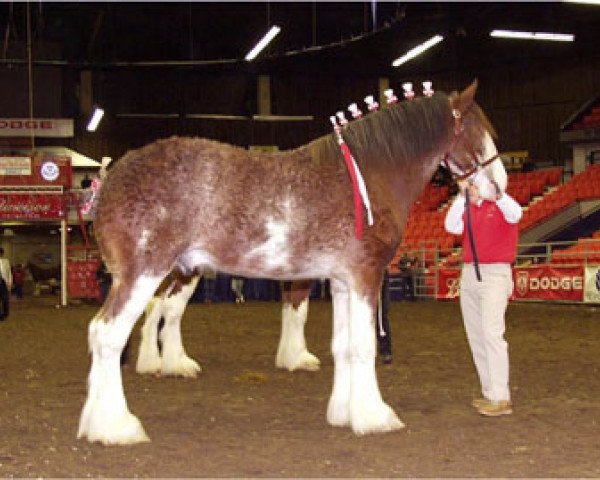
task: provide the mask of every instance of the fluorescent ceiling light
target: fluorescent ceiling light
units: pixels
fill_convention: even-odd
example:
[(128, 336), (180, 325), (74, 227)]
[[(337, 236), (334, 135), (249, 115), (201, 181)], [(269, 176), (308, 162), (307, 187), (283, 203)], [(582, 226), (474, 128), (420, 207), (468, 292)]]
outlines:
[(249, 61), (254, 59), (273, 39), (280, 31), (282, 29), (278, 26), (274, 25), (267, 33), (245, 57), (245, 60)]
[(91, 132), (97, 131), (96, 130), (104, 114), (104, 110), (102, 108), (98, 107), (94, 107), (94, 110), (91, 118), (87, 126), (87, 130)]
[(428, 49), (440, 42), (445, 38), (440, 35), (436, 35), (422, 44), (410, 50), (404, 55), (393, 61), (392, 64), (393, 67), (397, 67), (408, 61), (413, 58), (419, 55)]
[(600, 5), (600, 0), (562, 0), (568, 3), (584, 4), (595, 5)]
[(490, 34), (490, 36), (500, 38), (523, 39), (540, 40), (555, 41), (572, 42), (575, 38), (573, 34), (538, 32), (503, 30), (493, 30)]

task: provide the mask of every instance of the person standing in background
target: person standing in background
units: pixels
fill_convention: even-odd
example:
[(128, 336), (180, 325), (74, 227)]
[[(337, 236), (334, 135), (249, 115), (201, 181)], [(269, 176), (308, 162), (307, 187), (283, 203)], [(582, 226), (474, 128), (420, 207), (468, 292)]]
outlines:
[(4, 249), (0, 246), (0, 321), (5, 320), (9, 314), (9, 299), (13, 281), (11, 268), (9, 260), (4, 257)]
[(391, 331), (389, 320), (389, 305), (390, 301), (389, 282), (389, 274), (387, 268), (384, 272), (380, 297), (378, 304), (376, 323), (376, 334), (379, 353), (382, 363), (387, 364), (392, 364), (392, 354)]
[(26, 276), (26, 272), (21, 264), (16, 264), (12, 271), (13, 279), (13, 292), (16, 298), (21, 299), (23, 296), (23, 287), (25, 280)]

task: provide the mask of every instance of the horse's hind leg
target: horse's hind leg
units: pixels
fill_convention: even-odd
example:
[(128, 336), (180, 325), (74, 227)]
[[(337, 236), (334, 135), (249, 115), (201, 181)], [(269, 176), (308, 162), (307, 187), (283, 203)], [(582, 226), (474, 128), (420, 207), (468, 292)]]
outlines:
[(334, 319), (332, 349), (335, 363), (333, 388), (328, 407), (327, 417), (330, 424), (337, 426), (349, 425), (357, 435), (394, 430), (404, 426), (395, 413), (382, 399), (377, 382), (375, 367), (376, 346), (375, 337), (374, 312), (376, 304), (376, 295), (366, 296), (348, 288), (340, 282), (332, 280), (332, 290), (334, 301)]
[(149, 440), (139, 420), (129, 411), (123, 390), (119, 360), (121, 352), (131, 332), (133, 326), (162, 280), (163, 276), (148, 276), (142, 275), (137, 277), (129, 284), (115, 280), (105, 304), (89, 325), (89, 346), (92, 356), (92, 363), (88, 379), (88, 394), (80, 419), (78, 437), (86, 437), (90, 442), (99, 441), (105, 444), (131, 444)]
[(312, 281), (298, 281), (294, 282), (284, 282), (283, 291), (282, 322), (281, 334), (276, 359), (276, 367), (285, 368), (290, 371), (299, 370), (314, 371), (320, 369), (320, 360), (307, 350), (305, 338), (304, 329), (308, 314), (309, 294)]
[(162, 315), (165, 321), (164, 326), (160, 334), (160, 338), (162, 342), (162, 357), (161, 374), (172, 376), (195, 377), (201, 370), (200, 365), (193, 359), (188, 356), (183, 345), (181, 333), (181, 321), (186, 307), (195, 290), (200, 277), (195, 275), (188, 283), (184, 284), (179, 292), (168, 297), (164, 300), (163, 305)]
[(152, 298), (145, 310), (144, 319), (144, 323), (141, 329), (141, 337), (136, 366), (136, 371), (141, 374), (152, 374), (159, 373), (161, 368), (161, 358), (158, 346), (158, 326), (162, 312), (162, 305), (165, 300), (164, 296)]

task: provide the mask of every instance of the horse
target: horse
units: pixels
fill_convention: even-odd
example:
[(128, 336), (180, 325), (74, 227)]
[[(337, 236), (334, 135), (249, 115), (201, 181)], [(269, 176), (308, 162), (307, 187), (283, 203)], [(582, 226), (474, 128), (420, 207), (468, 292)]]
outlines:
[(331, 426), (348, 427), (357, 435), (391, 431), (405, 427), (394, 411), (382, 398), (376, 378), (374, 313), (384, 272), (401, 239), (410, 207), (442, 161), (458, 177), (472, 179), (485, 192), (495, 188), (480, 166), (499, 160), (491, 125), (474, 99), (477, 81), (459, 93), (434, 95), (398, 103), (350, 123), (341, 133), (361, 170), (370, 195), (373, 222), (358, 239), (354, 217), (365, 213), (356, 209), (348, 174), (336, 135), (329, 134), (293, 150), (272, 153), (254, 152), (209, 139), (173, 137), (156, 141), (124, 155), (108, 173), (99, 192), (95, 223), (98, 245), (114, 281), (106, 300), (88, 326), (88, 341), (92, 359), (85, 403), (79, 420), (78, 437), (107, 444), (131, 444), (150, 441), (139, 419), (128, 410), (118, 359), (134, 325), (162, 281), (176, 267), (187, 275), (207, 268), (242, 276), (290, 280), (330, 278), (333, 301), (333, 337), (334, 381), (327, 408), (327, 421)]

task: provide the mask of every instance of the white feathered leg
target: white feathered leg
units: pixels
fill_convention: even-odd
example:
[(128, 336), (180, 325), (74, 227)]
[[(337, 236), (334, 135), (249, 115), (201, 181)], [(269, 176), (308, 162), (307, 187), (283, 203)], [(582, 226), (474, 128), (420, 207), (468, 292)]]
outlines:
[(141, 374), (152, 374), (159, 373), (161, 368), (161, 359), (158, 344), (158, 326), (161, 316), (162, 306), (164, 299), (160, 297), (153, 297), (145, 310), (144, 323), (141, 330), (141, 339), (136, 366), (136, 371)]
[[(107, 304), (91, 322), (89, 328), (89, 345), (92, 356), (92, 364), (88, 380), (88, 395), (79, 421), (78, 437), (87, 438), (90, 442), (99, 441), (105, 444), (132, 444), (149, 440), (139, 420), (129, 411), (123, 389), (120, 365), (120, 355), (135, 322), (159, 285), (161, 278), (141, 276), (135, 281), (128, 299), (114, 318), (105, 318), (102, 312), (111, 310)], [(119, 295), (112, 295), (108, 298), (115, 298)]]
[(333, 304), (333, 330), (331, 347), (334, 361), (334, 373), (332, 393), (329, 400), (327, 412), (327, 421), (334, 426), (345, 426), (350, 425), (350, 400), (351, 386), (349, 340), (349, 299), (347, 287), (337, 280), (331, 279), (331, 285)]
[(358, 435), (395, 430), (405, 427), (395, 413), (382, 399), (377, 381), (375, 367), (376, 345), (373, 307), (369, 303), (366, 298), (360, 296), (354, 291), (349, 291), (349, 300), (350, 319), (349, 328), (350, 396), (350, 413), (352, 430)]
[(276, 367), (288, 369), (290, 371), (299, 370), (317, 371), (320, 367), (320, 360), (314, 355), (307, 350), (305, 336), (305, 326), (308, 314), (309, 300), (307, 296), (300, 304), (297, 309), (290, 303), (284, 302), (282, 308), (282, 323), (281, 334), (276, 359)]
[(181, 322), (184, 312), (189, 300), (195, 290), (199, 277), (195, 277), (192, 281), (183, 285), (181, 291), (165, 299), (163, 303), (162, 316), (166, 321), (160, 334), (160, 338), (162, 342), (162, 358), (161, 373), (164, 375), (190, 377), (196, 377), (201, 370), (200, 365), (193, 359), (188, 356), (183, 345), (181, 333)]

